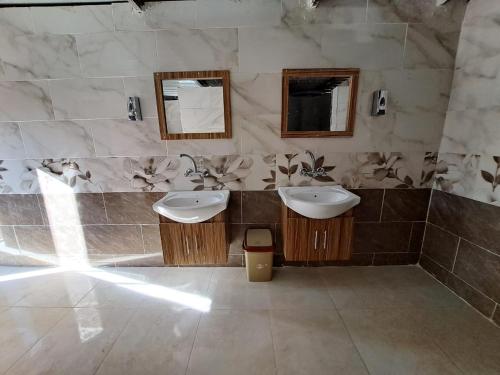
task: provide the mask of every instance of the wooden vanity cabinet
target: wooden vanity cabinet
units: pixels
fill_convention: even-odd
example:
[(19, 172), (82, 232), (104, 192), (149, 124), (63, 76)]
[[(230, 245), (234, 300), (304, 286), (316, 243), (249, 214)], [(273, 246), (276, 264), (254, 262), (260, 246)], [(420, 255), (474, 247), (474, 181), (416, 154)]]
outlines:
[(342, 260), (349, 260), (351, 255), (353, 224), (352, 209), (341, 216), (329, 219), (320, 220), (307, 218), (299, 214), (282, 204), (282, 216), (284, 253), (286, 261), (299, 262), (318, 262)]
[(200, 223), (188, 224), (174, 222), (160, 215), (160, 231), (165, 264), (172, 265), (222, 265), (227, 263), (227, 258), (229, 245), (227, 225), (224, 211), (208, 221)]

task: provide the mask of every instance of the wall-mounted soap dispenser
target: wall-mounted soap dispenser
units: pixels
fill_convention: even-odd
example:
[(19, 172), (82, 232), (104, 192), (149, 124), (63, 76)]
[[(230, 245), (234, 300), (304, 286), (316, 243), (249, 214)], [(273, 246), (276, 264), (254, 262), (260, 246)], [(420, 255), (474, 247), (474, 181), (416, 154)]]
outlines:
[(376, 116), (385, 115), (387, 110), (387, 106), (388, 90), (378, 90), (373, 93), (372, 114), (372, 116)]
[(139, 97), (129, 97), (128, 100), (128, 119), (131, 121), (140, 121), (142, 120), (142, 116)]

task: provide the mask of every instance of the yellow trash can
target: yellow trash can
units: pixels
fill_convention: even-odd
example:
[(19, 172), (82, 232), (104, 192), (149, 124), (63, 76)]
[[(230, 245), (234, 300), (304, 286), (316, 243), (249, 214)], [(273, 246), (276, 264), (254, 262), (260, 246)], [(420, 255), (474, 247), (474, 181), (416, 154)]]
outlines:
[(245, 252), (246, 269), (248, 280), (252, 282), (257, 282), (270, 281), (272, 278), (273, 255), (275, 247), (271, 230), (269, 229), (252, 229), (246, 229), (243, 245)]

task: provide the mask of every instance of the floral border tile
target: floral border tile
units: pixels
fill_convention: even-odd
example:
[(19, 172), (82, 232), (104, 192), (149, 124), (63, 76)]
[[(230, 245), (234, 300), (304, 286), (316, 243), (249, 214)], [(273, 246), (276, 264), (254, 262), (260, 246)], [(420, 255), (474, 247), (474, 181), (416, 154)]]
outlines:
[(479, 165), (480, 155), (464, 154), (459, 154), (445, 153), (439, 155), (435, 174), (434, 189), (443, 191), (466, 197), (470, 197), (473, 192)]
[(421, 175), (420, 187), (425, 188), (432, 188), (434, 181), (436, 169), (438, 158), (438, 152), (426, 152), (424, 158)]
[(500, 156), (481, 155), (479, 166), (479, 171), (476, 177), (475, 189), (472, 197), (477, 200), (495, 205), (500, 206)]
[(131, 187), (134, 191), (153, 192), (167, 192), (175, 189), (175, 180), (179, 173), (180, 162), (177, 158), (169, 157), (147, 157), (143, 158), (131, 159), (129, 169), (125, 171), (126, 178), (130, 181)]

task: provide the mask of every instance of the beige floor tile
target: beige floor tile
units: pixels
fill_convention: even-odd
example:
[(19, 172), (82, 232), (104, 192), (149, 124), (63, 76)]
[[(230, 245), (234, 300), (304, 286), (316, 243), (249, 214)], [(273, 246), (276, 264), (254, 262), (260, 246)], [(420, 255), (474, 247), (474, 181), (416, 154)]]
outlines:
[(59, 321), (64, 315), (70, 312), (66, 309), (54, 308), (28, 308), (14, 307), (3, 311), (0, 315), (0, 348), (0, 373), (4, 373), (9, 368)]
[(425, 333), (416, 318), (418, 314), (414, 308), (405, 309), (389, 308), (387, 309), (350, 309), (340, 310), (340, 314), (345, 322), (353, 340), (369, 370), (370, 374), (377, 375), (424, 375), (462, 374), (461, 372), (440, 349), (430, 336)]
[(98, 375), (109, 375), (114, 374), (119, 375), (128, 374), (147, 375), (166, 374), (170, 375), (185, 374), (197, 327), (201, 313), (193, 311), (182, 311), (159, 307), (155, 308), (137, 310), (116, 342), (98, 371)]
[(8, 375), (17, 374), (21, 375), (42, 374), (60, 375), (59, 374), (85, 375), (94, 373), (131, 316), (132, 311), (125, 309), (101, 309), (84, 308), (80, 309), (74, 309), (53, 327), (50, 332), (39, 341), (8, 371)]
[(336, 310), (302, 310), (299, 315), (296, 310), (281, 310), (272, 312), (272, 329), (278, 374), (288, 375), (297, 374), (318, 374), (342, 374), (346, 375), (363, 374), (368, 374), (367, 370), (342, 321)]
[(224, 375), (229, 374), (252, 375), (269, 375), (275, 373), (275, 366), (271, 333), (269, 312), (265, 311), (221, 310), (215, 310), (202, 316), (189, 363), (187, 375)]

